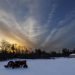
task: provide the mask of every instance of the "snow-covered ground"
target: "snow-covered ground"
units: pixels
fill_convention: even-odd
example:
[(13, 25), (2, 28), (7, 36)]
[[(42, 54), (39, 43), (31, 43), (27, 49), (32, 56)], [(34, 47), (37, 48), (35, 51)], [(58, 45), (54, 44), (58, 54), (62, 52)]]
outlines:
[(0, 75), (75, 75), (75, 58), (60, 58), (58, 59), (51, 59), (47, 60), (49, 59), (43, 60), (44, 59), (36, 60), (27, 60), (27, 61), (29, 68), (27, 69), (22, 68), (16, 69), (8, 69), (4, 68), (4, 66), (7, 62), (8, 61), (0, 62)]

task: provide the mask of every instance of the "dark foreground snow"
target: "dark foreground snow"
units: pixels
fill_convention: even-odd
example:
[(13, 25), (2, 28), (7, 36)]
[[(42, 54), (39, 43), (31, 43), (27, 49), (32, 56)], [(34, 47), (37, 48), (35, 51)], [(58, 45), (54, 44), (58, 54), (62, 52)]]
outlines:
[(22, 68), (16, 69), (8, 69), (4, 68), (4, 64), (8, 63), (6, 62), (8, 61), (0, 62), (0, 75), (75, 75), (75, 58), (60, 58), (58, 59), (53, 59), (47, 60), (49, 59), (44, 60), (40, 59), (41, 60), (27, 60), (27, 61), (29, 68), (27, 69)]

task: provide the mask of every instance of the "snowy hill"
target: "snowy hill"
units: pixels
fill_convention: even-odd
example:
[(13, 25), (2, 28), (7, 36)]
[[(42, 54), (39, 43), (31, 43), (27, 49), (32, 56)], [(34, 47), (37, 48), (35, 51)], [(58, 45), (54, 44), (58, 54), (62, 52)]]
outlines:
[(60, 58), (58, 59), (51, 59), (47, 60), (49, 59), (44, 60), (40, 59), (41, 60), (27, 60), (27, 61), (29, 68), (27, 69), (22, 68), (16, 69), (8, 69), (4, 68), (4, 66), (7, 62), (8, 61), (0, 62), (0, 75), (75, 75), (75, 58)]

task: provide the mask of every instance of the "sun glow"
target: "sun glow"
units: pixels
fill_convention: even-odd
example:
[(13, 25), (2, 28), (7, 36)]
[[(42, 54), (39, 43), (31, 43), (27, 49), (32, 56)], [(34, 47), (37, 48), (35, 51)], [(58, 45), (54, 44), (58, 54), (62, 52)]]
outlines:
[[(18, 52), (18, 49), (20, 51), (31, 50), (28, 48), (29, 47), (24, 44), (19, 42), (20, 41), (9, 39), (4, 40), (6, 39), (2, 40), (0, 40), (0, 45), (1, 47), (2, 46), (1, 42), (5, 42), (11, 45), (11, 46), (14, 45), (14, 46), (17, 50), (17, 51), (15, 49), (15, 53)], [(10, 46), (8, 50), (7, 48), (7, 52), (9, 52), (13, 53), (12, 49), (11, 48)], [(0, 47), (0, 51), (2, 48)]]
[(9, 39), (5, 40), (12, 44), (22, 45), (24, 45), (20, 43), (15, 40), (7, 40)]
[(20, 41), (8, 38), (9, 39), (5, 38), (7, 39), (1, 39), (0, 42), (3, 40), (7, 41), (8, 43), (17, 45), (18, 46), (23, 46), (27, 48), (28, 46), (24, 43), (23, 43)]

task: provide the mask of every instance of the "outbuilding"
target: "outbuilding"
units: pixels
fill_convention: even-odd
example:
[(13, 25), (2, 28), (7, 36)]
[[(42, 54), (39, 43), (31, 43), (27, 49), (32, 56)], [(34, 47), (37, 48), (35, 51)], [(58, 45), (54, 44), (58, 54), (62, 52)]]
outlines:
[(75, 58), (75, 53), (72, 54), (71, 53), (69, 57), (74, 58)]

